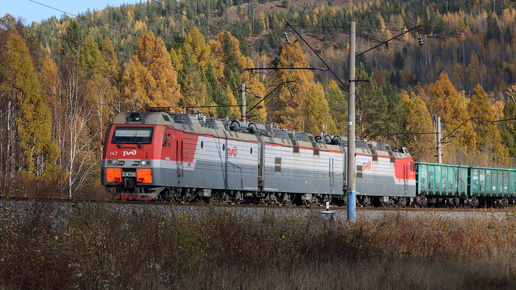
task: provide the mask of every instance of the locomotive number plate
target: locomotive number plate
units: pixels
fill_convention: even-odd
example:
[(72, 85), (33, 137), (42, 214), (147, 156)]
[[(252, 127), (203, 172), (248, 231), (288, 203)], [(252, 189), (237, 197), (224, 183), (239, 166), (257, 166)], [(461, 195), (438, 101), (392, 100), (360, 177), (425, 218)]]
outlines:
[(136, 172), (122, 172), (122, 177), (136, 177)]

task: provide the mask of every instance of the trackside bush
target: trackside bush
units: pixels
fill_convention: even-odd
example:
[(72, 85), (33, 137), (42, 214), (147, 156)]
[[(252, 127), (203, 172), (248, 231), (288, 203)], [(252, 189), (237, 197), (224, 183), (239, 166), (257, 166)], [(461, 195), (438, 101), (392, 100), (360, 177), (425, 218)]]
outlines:
[(411, 217), (401, 214), (388, 215), (378, 219), (359, 218), (357, 222), (326, 220), (317, 211), (302, 217), (283, 217), (267, 209), (252, 215), (245, 215), (237, 208), (221, 208), (209, 206), (194, 211), (191, 207), (119, 207), (108, 204), (77, 203), (69, 206), (35, 202), (31, 204), (2, 202), (0, 209), (0, 286), (4, 288), (208, 288), (295, 288), (346, 287), (373, 289), (395, 285), (399, 288), (431, 288), (512, 287), (516, 286), (512, 278), (516, 267), (516, 219), (513, 211), (507, 210), (505, 218), (500, 218), (487, 211), (473, 219), (448, 219), (425, 213)]

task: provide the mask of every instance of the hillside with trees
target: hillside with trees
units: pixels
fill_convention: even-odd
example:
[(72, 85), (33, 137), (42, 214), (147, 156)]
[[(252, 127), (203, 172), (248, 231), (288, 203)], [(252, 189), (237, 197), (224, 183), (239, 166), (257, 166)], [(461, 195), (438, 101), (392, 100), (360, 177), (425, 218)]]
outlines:
[[(443, 162), (448, 163), (483, 166), (516, 167), (516, 103), (514, 97), (516, 86), (516, 43), (513, 37), (516, 27), (516, 5), (509, 1), (392, 1), (266, 1), (190, 0), (180, 1), (164, 0), (107, 8), (101, 11), (88, 11), (74, 18), (66, 16), (28, 25), (8, 14), (0, 18), (0, 166), (1, 193), (17, 192), (23, 181), (54, 186), (63, 197), (74, 198), (99, 185), (101, 145), (105, 130), (119, 111), (141, 111), (153, 106), (168, 107), (177, 112), (196, 108), (217, 117), (240, 116), (241, 84), (245, 85), (248, 109), (259, 101), (254, 95), (269, 96), (258, 108), (250, 112), (249, 118), (315, 134), (347, 134), (347, 81), (349, 77), (349, 28), (351, 20), (357, 23), (357, 54), (388, 40), (377, 48), (360, 55), (357, 60), (357, 133), (361, 138), (384, 141), (408, 148), (417, 161), (436, 162), (435, 121), (440, 116), (444, 135)], [(389, 39), (417, 27), (395, 39)], [(327, 70), (307, 70), (321, 67)]]

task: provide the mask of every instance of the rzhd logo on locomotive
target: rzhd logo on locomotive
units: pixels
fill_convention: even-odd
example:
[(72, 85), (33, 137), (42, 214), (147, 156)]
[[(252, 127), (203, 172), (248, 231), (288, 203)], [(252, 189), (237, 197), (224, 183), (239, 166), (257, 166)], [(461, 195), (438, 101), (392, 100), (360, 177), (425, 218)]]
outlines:
[(363, 163), (363, 170), (371, 169), (372, 166), (371, 161), (367, 161), (369, 162)]
[(123, 151), (123, 155), (124, 157), (130, 155), (135, 156), (136, 154), (136, 150), (133, 150), (129, 151)]
[(237, 147), (235, 146), (232, 147), (234, 148), (228, 148), (227, 151), (227, 156), (230, 157), (236, 157), (237, 155)]

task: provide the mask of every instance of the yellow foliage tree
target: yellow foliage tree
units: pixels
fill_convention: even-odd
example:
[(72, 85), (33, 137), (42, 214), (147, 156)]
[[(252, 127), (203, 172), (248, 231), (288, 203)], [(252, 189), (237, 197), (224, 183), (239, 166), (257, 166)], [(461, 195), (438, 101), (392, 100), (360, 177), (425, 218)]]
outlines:
[[(263, 83), (259, 79), (259, 75), (255, 74), (251, 75), (249, 71), (244, 71), (241, 76), (242, 81), (246, 86), (246, 100), (247, 108), (249, 109), (257, 102), (254, 96), (256, 95), (265, 96), (265, 87)], [(262, 101), (262, 108), (256, 109), (249, 113), (248, 118), (252, 120), (258, 120), (263, 121), (266, 119), (267, 115), (265, 104), (264, 105)], [(256, 68), (251, 58), (242, 55), (240, 61), (238, 62), (243, 63), (243, 67), (248, 68)]]
[(318, 84), (311, 84), (306, 95), (305, 95), (300, 108), (302, 113), (299, 116), (297, 120), (297, 127), (306, 132), (309, 132), (315, 135), (323, 130), (333, 133), (337, 131), (334, 121), (329, 112), (329, 107), (324, 95), (324, 90), (321, 84), (317, 83)]
[[(302, 69), (310, 67), (301, 48), (299, 43), (292, 39), (292, 44), (288, 44), (284, 46), (279, 57), (278, 68), (292, 68), (278, 70), (276, 81), (273, 85), (276, 87), (281, 86), (280, 91), (273, 101), (276, 109), (276, 116), (274, 121), (285, 126), (295, 126), (298, 118), (302, 114), (300, 110), (302, 102), (313, 82), (313, 74), (310, 70)], [(280, 84), (287, 82), (294, 82), (284, 85)]]
[(449, 142), (447, 146), (443, 148), (443, 158), (444, 162), (451, 162), (457, 164), (464, 164), (471, 162), (471, 158), (477, 155), (475, 151), (476, 146), (476, 135), (472, 123), (467, 121), (470, 117), (466, 108), (466, 101), (464, 96), (457, 92), (446, 73), (441, 73), (438, 80), (434, 83), (426, 86), (425, 89), (430, 93), (432, 97), (428, 102), (428, 107), (430, 112), (434, 119), (441, 117), (443, 142)]
[(486, 93), (480, 85), (478, 85), (474, 88), (471, 101), (468, 105), (468, 110), (471, 117), (476, 119), (472, 120), (477, 124), (475, 130), (477, 134), (476, 144), (477, 148), (482, 154), (480, 155), (484, 162), (485, 166), (506, 166), (509, 162), (509, 156), (508, 151), (502, 144), (502, 139), (499, 131), (496, 125), (492, 123), (495, 119), (490, 107)]
[(237, 117), (241, 115), (241, 110), (236, 99), (233, 94), (231, 89), (229, 85), (227, 86), (226, 87), (226, 93), (229, 98), (231, 108), (230, 113), (231, 116), (233, 117)]
[(141, 36), (138, 42), (127, 74), (124, 78), (124, 93), (126, 102), (130, 109), (137, 110), (141, 110), (148, 106), (155, 106), (170, 107), (177, 110), (177, 105), (180, 98), (180, 87), (177, 81), (177, 72), (173, 67), (169, 55), (161, 38), (157, 37), (151, 32), (147, 32)]
[(209, 45), (206, 44), (204, 35), (201, 34), (195, 25), (190, 31), (185, 38), (185, 48), (189, 51), (191, 55), (191, 59), (197, 67), (203, 66), (201, 67), (206, 68), (206, 65), (210, 58), (211, 51)]
[(229, 38), (232, 46), (232, 50), (235, 58), (243, 68), (245, 64), (242, 60), (242, 54), (239, 47), (239, 42), (237, 38), (233, 36), (230, 32), (224, 31), (208, 42), (208, 44), (211, 49), (212, 64), (215, 70), (218, 80), (223, 80), (227, 78), (224, 74), (224, 70), (226, 65), (224, 61), (225, 55), (223, 47), (223, 40), (225, 33)]
[(431, 134), (434, 130), (432, 119), (424, 101), (421, 99), (420, 95), (424, 95), (424, 91), (419, 87), (412, 94), (412, 99), (406, 91), (402, 91), (400, 94), (402, 97), (401, 104), (406, 114), (406, 121), (403, 129), (405, 134), (404, 134), (402, 139), (411, 153), (413, 158), (417, 161), (428, 162), (435, 162), (436, 144), (435, 135)]
[(501, 100), (497, 100), (491, 107), (491, 109), (493, 113), (494, 120), (498, 120), (503, 119), (503, 109), (505, 105), (505, 103)]

